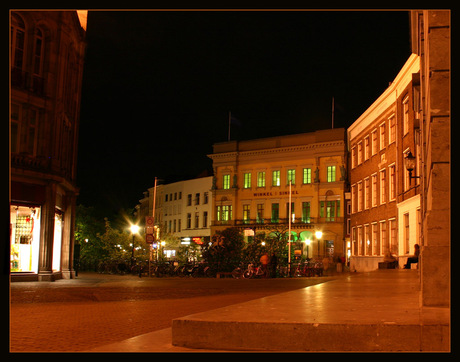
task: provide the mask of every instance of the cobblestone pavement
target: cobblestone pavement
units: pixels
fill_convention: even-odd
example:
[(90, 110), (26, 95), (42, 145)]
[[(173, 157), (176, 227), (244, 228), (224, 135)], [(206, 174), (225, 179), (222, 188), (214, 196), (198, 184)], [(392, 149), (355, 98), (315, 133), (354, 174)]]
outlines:
[(171, 278), (141, 278), (134, 276), (103, 275), (94, 273), (80, 273), (78, 278), (71, 280), (59, 280), (55, 282), (26, 282), (10, 283), (10, 352), (71, 352), (86, 351), (99, 346), (120, 341), (142, 334), (170, 327), (172, 319), (229, 305), (305, 287), (333, 279), (336, 277), (326, 277), (279, 279), (257, 279)]

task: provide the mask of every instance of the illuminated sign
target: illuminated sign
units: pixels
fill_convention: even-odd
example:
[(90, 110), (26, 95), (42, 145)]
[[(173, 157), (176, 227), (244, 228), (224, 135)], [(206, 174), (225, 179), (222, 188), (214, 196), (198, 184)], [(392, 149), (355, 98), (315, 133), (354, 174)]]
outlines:
[(202, 237), (193, 237), (192, 240), (195, 244), (202, 245), (203, 243), (202, 239), (200, 238)]
[[(253, 196), (256, 197), (277, 196), (289, 195), (289, 191), (282, 191), (276, 192), (276, 191), (274, 192), (265, 192), (253, 193)], [(296, 190), (292, 190), (291, 193), (291, 195), (297, 195), (300, 193)]]

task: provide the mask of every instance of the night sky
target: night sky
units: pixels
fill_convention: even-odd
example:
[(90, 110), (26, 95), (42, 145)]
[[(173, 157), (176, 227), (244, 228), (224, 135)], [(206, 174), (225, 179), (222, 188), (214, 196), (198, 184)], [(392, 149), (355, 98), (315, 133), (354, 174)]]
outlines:
[(108, 216), (122, 208), (134, 208), (146, 189), (153, 186), (155, 177), (171, 182), (193, 178), (205, 170), (212, 170), (211, 161), (206, 155), (212, 152), (212, 143), (228, 141), (228, 111), (241, 122), (232, 126), (231, 140), (243, 140), (314, 131), (331, 127), (331, 97), (335, 97), (335, 127), (348, 127), (377, 99), (395, 77), (410, 55), (409, 13), (405, 11), (296, 11), (292, 12), (242, 11), (184, 11), (174, 12), (152, 11), (90, 11), (88, 15), (87, 36), (87, 50), (84, 69), (79, 136), (77, 185), (81, 193), (76, 203), (97, 207)]

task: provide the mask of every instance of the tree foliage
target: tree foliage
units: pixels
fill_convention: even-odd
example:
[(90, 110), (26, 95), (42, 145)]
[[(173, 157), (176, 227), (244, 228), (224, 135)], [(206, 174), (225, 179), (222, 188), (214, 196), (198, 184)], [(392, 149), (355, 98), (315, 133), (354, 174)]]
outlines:
[(241, 263), (243, 255), (244, 239), (238, 228), (228, 228), (224, 230), (216, 232), (211, 239), (212, 244), (205, 246), (201, 256), (210, 264), (220, 271), (231, 271)]
[[(75, 244), (79, 246), (79, 258), (81, 269), (91, 269), (95, 270), (101, 263), (111, 261), (116, 264), (121, 264), (130, 265), (131, 261), (132, 251), (133, 236), (127, 228), (114, 228), (108, 218), (101, 219), (97, 217), (93, 208), (89, 208), (82, 205), (77, 205), (75, 236)], [(147, 260), (149, 251), (147, 246), (139, 234), (134, 236), (135, 258), (142, 260)]]

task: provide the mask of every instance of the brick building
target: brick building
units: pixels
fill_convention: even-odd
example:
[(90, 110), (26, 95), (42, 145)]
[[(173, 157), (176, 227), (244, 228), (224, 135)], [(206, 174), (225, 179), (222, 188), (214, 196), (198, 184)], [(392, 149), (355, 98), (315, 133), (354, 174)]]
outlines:
[(420, 56), (420, 92), (421, 96), (420, 109), (421, 163), (420, 168), (422, 196), (421, 201), (421, 222), (422, 226), (421, 239), (421, 302), (423, 306), (437, 306), (450, 307), (451, 267), (451, 118), (450, 112), (451, 100), (450, 90), (451, 82), (451, 26), (451, 10), (417, 10), (411, 12), (411, 38), (412, 52)]
[(10, 269), (12, 280), (54, 280), (58, 278), (72, 278), (74, 274), (73, 266), (75, 206), (78, 191), (76, 184), (77, 147), (82, 77), (85, 48), (86, 13), (74, 11), (10, 11), (10, 20), (10, 195)]
[[(351, 222), (351, 234), (352, 254), (350, 262), (350, 270), (365, 271), (377, 269), (379, 263), (392, 257), (397, 259), (400, 267), (405, 264), (407, 257), (414, 253), (414, 245), (419, 242), (421, 229), (420, 198), (420, 181), (419, 177), (420, 165), (420, 60), (417, 55), (412, 54), (395, 79), (384, 92), (348, 129), (348, 136), (351, 164), (350, 178), (352, 207)], [(415, 157), (416, 168), (411, 173), (418, 178), (411, 178), (404, 159), (410, 154)]]

